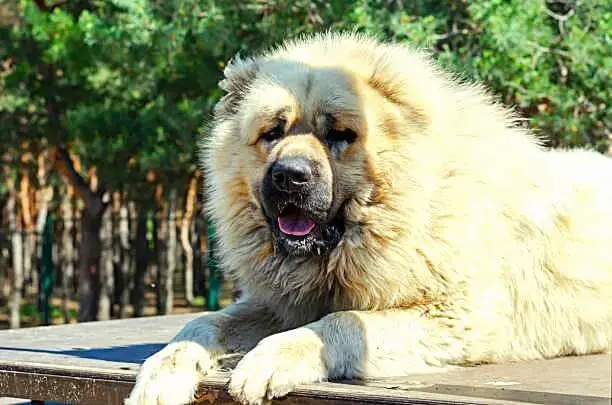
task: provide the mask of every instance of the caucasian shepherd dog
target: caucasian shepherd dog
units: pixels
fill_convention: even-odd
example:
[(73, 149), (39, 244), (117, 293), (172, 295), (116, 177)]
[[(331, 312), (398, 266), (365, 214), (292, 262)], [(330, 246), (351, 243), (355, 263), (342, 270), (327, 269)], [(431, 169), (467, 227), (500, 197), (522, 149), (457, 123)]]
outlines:
[(403, 45), (386, 43), (362, 35), (325, 33), (293, 41), (259, 56), (231, 61), (220, 85), (227, 93), (218, 105), (202, 154), (208, 181), (208, 211), (216, 225), (222, 267), (244, 292), (240, 301), (188, 323), (170, 344), (144, 363), (127, 405), (178, 405), (192, 402), (198, 382), (228, 353), (245, 353), (230, 377), (229, 392), (243, 404), (260, 404), (271, 398), (285, 395), (298, 384), (332, 379), (398, 376), (416, 372), (443, 370), (445, 366), (534, 359), (608, 351), (612, 344), (612, 160), (589, 150), (546, 150), (509, 109), (498, 104), (482, 87), (464, 82), (438, 68), (428, 55)]

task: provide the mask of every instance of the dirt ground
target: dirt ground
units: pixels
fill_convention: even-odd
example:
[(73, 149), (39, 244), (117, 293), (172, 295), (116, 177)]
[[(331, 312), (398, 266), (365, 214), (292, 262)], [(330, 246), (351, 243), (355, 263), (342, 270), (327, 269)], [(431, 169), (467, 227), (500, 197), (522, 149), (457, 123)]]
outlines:
[[(22, 301), (21, 320), (21, 328), (40, 326), (39, 315), (36, 306), (36, 296), (28, 296)], [(173, 314), (195, 313), (205, 311), (205, 302), (203, 297), (196, 297), (190, 306), (187, 302), (183, 293), (177, 292), (174, 297)], [(62, 299), (59, 297), (52, 297), (50, 301), (51, 309), (51, 325), (58, 325), (66, 323), (64, 319), (62, 308)], [(147, 292), (145, 296), (146, 303), (144, 313), (145, 316), (153, 316), (157, 314), (156, 307), (156, 300), (154, 292)], [(228, 305), (232, 302), (232, 290), (228, 283), (224, 283), (222, 289), (220, 304), (222, 308)], [(68, 308), (70, 315), (69, 323), (77, 323), (78, 303), (75, 299), (68, 302)], [(0, 330), (9, 328), (9, 312), (7, 306), (0, 308)], [(128, 318), (133, 317), (133, 308), (130, 304), (126, 310)]]

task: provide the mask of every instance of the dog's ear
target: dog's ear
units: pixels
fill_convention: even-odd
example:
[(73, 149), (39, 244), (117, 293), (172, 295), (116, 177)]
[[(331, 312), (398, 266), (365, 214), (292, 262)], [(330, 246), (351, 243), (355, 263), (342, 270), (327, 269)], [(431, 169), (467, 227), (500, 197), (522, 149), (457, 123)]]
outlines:
[(227, 93), (219, 100), (214, 109), (215, 114), (222, 115), (234, 114), (240, 101), (243, 99), (245, 94), (248, 89), (250, 84), (254, 79), (257, 73), (258, 67), (256, 60), (251, 58), (242, 59), (237, 55), (227, 63), (224, 72), (224, 79), (219, 82), (219, 87)]

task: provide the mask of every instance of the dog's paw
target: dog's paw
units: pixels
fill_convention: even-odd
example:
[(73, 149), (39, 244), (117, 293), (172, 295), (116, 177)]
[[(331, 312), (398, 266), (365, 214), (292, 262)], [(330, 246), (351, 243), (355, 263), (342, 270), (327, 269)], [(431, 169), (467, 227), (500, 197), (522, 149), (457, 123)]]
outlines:
[(328, 378), (327, 370), (323, 361), (322, 350), (322, 344), (314, 332), (304, 328), (300, 328), (265, 338), (240, 361), (230, 377), (229, 392), (236, 401), (246, 405), (261, 405), (272, 399), (284, 396), (300, 384), (322, 381)]
[(199, 381), (214, 367), (216, 363), (210, 353), (199, 344), (187, 341), (172, 343), (146, 360), (143, 364), (137, 377), (136, 383), (129, 397), (125, 400), (124, 405), (183, 405), (191, 403), (194, 399)]

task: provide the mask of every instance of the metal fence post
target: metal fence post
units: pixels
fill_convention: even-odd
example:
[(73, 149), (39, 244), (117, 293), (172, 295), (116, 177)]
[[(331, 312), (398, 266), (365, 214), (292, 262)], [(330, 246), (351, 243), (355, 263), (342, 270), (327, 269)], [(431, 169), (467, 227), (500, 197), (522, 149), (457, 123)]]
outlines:
[(216, 238), (216, 234), (213, 222), (207, 217), (207, 230), (208, 252), (209, 283), (208, 296), (206, 301), (207, 309), (210, 310), (218, 310), (220, 307), (219, 301), (221, 290), (221, 276), (215, 256), (217, 243), (215, 239)]
[(54, 267), (52, 254), (53, 248), (53, 234), (55, 219), (53, 215), (48, 215), (43, 231), (41, 251), (41, 260), (39, 269), (40, 273), (39, 282), (38, 305), (40, 314), (40, 321), (42, 325), (49, 325), (51, 320), (50, 298), (53, 290), (54, 282)]

